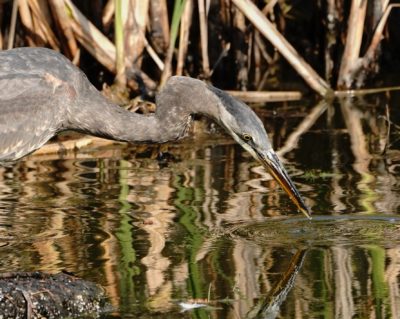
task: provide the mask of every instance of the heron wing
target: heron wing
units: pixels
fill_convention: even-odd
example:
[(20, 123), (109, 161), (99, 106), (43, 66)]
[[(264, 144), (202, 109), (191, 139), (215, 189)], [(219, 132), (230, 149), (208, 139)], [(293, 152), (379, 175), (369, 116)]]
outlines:
[(54, 105), (58, 99), (54, 95), (54, 85), (45, 80), (42, 76), (36, 75), (4, 74), (0, 76), (0, 161), (4, 161), (15, 160), (30, 153), (40, 147), (56, 133), (58, 122), (57, 118), (58, 114)]

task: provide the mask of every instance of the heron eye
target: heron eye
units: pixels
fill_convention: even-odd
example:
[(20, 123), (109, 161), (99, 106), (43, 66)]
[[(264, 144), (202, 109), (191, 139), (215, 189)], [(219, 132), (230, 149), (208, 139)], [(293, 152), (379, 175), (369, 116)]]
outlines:
[(247, 133), (243, 133), (242, 137), (243, 135), (243, 140), (248, 141), (252, 140), (252, 136), (251, 135)]

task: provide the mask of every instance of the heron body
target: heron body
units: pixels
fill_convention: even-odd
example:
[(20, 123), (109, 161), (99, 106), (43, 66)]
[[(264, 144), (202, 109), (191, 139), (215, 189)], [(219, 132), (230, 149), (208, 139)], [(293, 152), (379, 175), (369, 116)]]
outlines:
[(155, 114), (143, 115), (130, 112), (110, 102), (90, 83), (85, 74), (61, 54), (45, 48), (18, 48), (0, 52), (0, 162), (14, 161), (38, 149), (57, 133), (67, 130), (73, 130), (100, 137), (132, 143), (162, 143), (179, 139), (185, 135), (194, 114), (200, 114), (211, 118), (224, 128), (233, 138), (257, 159), (263, 163), (272, 175), (281, 185), (299, 209), (308, 216), (308, 210), (301, 197), (273, 150), (262, 122), (248, 106), (222, 91), (199, 80), (187, 77), (177, 76), (171, 77), (156, 98), (156, 110)]

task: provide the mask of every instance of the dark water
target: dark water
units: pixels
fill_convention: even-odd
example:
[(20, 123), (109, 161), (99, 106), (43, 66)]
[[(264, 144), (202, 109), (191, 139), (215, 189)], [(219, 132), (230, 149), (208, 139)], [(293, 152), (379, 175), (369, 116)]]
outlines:
[(270, 104), (258, 110), (275, 145), (282, 150), (288, 171), (313, 211), (314, 221), (309, 221), (297, 212), (286, 195), (253, 159), (223, 134), (199, 133), (169, 148), (162, 159), (156, 158), (159, 147), (138, 148), (119, 145), (97, 149), (88, 148), (66, 156), (30, 157), (10, 168), (2, 168), (0, 176), (0, 272), (17, 271), (67, 271), (104, 286), (114, 310), (101, 316), (107, 318), (339, 318), (400, 318), (400, 183), (397, 176), (400, 169), (399, 134), (396, 96), (379, 95), (360, 99), (353, 99), (332, 104), (304, 102), (293, 104)]

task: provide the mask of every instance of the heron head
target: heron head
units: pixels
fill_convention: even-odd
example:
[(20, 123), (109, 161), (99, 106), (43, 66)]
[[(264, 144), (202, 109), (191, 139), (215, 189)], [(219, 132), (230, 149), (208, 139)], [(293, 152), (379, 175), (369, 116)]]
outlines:
[(250, 107), (226, 93), (209, 85), (209, 89), (215, 94), (219, 101), (218, 106), (218, 116), (216, 119), (223, 128), (247, 151), (256, 159), (261, 162), (274, 179), (278, 182), (294, 203), (301, 212), (311, 219), (310, 213), (302, 198), (273, 149), (262, 122)]

